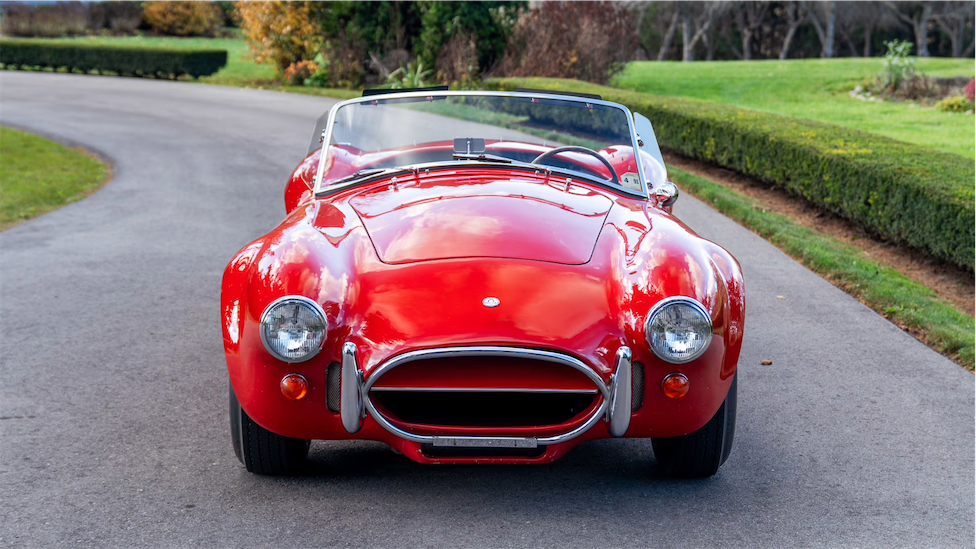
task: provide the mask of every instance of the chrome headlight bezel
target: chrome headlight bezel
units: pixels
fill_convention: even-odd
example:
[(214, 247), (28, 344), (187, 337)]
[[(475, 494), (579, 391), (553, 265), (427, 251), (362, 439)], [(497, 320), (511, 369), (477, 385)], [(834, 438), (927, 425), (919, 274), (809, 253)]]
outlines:
[[(660, 359), (671, 364), (682, 364), (690, 362), (700, 357), (709, 347), (713, 333), (711, 317), (707, 309), (698, 301), (689, 297), (677, 296), (664, 299), (653, 306), (645, 319), (644, 328), (644, 337), (649, 349)], [(684, 305), (689, 306), (706, 320), (707, 328), (704, 338), (705, 342), (692, 354), (682, 358), (675, 358), (669, 355), (655, 345), (652, 339), (651, 325), (659, 314), (669, 307), (675, 305)]]
[[(321, 306), (313, 300), (303, 296), (295, 295), (289, 295), (273, 300), (265, 309), (260, 318), (259, 327), (260, 338), (265, 349), (275, 358), (287, 363), (300, 363), (311, 359), (321, 351), (328, 335), (328, 326), (325, 313)], [(290, 357), (279, 354), (274, 348), (268, 338), (267, 328), (269, 319), (274, 311), (280, 306), (294, 304), (305, 307), (316, 316), (321, 328), (321, 335), (318, 342), (310, 352), (299, 357)]]

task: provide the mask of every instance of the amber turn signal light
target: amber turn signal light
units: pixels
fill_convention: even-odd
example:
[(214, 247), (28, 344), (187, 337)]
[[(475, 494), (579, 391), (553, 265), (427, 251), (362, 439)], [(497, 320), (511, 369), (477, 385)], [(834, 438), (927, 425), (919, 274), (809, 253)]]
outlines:
[(302, 398), (306, 395), (308, 388), (308, 382), (302, 375), (296, 374), (288, 374), (280, 381), (280, 388), (283, 395), (290, 400), (297, 400)]
[(662, 388), (666, 396), (673, 399), (677, 399), (686, 395), (689, 389), (689, 380), (683, 373), (670, 373), (662, 380)]

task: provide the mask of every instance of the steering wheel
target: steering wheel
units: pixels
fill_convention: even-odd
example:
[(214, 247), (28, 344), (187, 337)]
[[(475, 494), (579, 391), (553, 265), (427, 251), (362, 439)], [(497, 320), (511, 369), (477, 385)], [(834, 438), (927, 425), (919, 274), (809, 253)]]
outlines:
[(611, 182), (620, 186), (620, 180), (613, 167), (603, 156), (589, 148), (578, 146), (564, 146), (553, 149), (541, 154), (531, 161), (531, 164), (542, 164), (542, 161), (561, 153), (566, 152), (575, 152), (587, 154), (594, 157), (606, 166), (611, 176)]

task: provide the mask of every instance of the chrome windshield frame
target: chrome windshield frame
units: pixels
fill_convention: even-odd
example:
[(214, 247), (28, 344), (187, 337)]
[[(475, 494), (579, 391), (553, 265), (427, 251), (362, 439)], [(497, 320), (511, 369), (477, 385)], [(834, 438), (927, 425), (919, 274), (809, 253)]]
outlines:
[[(598, 105), (623, 111), (626, 117), (639, 178), (642, 188), (638, 190), (628, 189), (622, 186), (616, 186), (578, 172), (539, 165), (540, 170), (548, 170), (575, 178), (582, 176), (588, 181), (596, 183), (605, 188), (632, 197), (647, 200), (649, 192), (639, 155), (640, 151), (633, 114), (626, 106), (612, 102), (569, 95), (537, 92), (481, 91), (422, 91), (384, 94), (350, 99), (335, 104), (330, 110), (320, 150), (321, 159), (325, 159), (330, 145), (337, 112), (343, 107), (356, 104), (399, 99), (441, 97), (460, 97), (471, 96), (492, 97), (530, 98), (560, 101), (574, 101), (585, 104)], [(322, 187), (326, 162), (320, 160), (313, 185), (313, 195), (317, 197), (331, 194), (387, 175), (386, 173), (369, 176), (326, 188)], [(438, 163), (436, 167), (467, 167), (471, 165), (466, 163)], [(398, 168), (392, 168), (387, 171), (413, 171), (413, 166)], [(481, 167), (491, 166), (496, 164), (482, 162), (473, 162)], [(497, 167), (514, 167), (509, 164), (497, 164)]]

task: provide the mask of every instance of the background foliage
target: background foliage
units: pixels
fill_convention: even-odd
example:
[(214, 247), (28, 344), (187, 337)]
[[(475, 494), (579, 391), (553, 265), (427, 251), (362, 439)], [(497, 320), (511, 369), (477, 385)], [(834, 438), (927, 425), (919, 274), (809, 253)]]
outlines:
[(145, 2), (143, 16), (147, 24), (153, 29), (161, 34), (177, 36), (199, 36), (214, 37), (218, 35), (223, 28), (224, 20), (224, 14), (218, 5), (208, 2), (176, 1), (160, 1), (156, 2)]
[(594, 82), (603, 83), (622, 69), (626, 61), (632, 58), (639, 44), (632, 20), (632, 13), (626, 4), (610, 2), (545, 2), (539, 9), (523, 12), (519, 15), (514, 31), (498, 73), (513, 76), (534, 76), (574, 78)]

